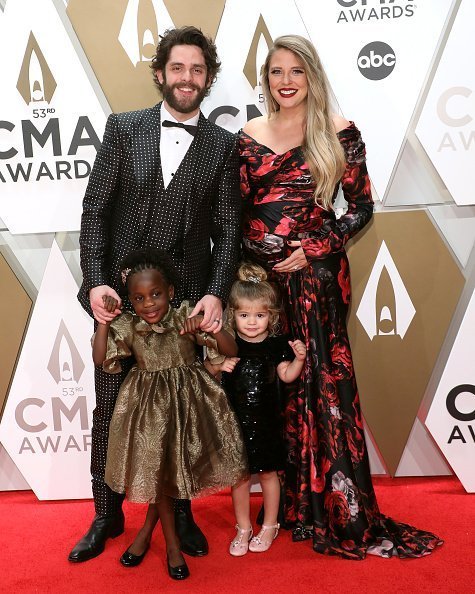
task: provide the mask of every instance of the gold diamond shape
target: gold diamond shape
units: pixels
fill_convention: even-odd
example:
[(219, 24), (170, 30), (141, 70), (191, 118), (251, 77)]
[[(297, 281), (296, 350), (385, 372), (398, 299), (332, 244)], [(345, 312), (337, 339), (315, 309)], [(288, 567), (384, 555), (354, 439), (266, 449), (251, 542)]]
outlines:
[(0, 411), (3, 411), (4, 406), (23, 338), (32, 304), (31, 300), (1, 253), (0, 254), (0, 276), (2, 289), (0, 293), (0, 326), (2, 330), (0, 334), (0, 359), (2, 363), (2, 371), (0, 375)]
[(21, 67), (17, 84), (17, 88), (26, 103), (37, 101), (45, 101), (50, 103), (54, 94), (57, 84), (42, 52), (32, 32), (30, 34)]
[[(376, 214), (370, 227), (354, 241), (348, 251), (352, 276), (352, 308), (348, 325), (359, 391), (364, 415), (378, 448), (391, 474), (395, 474), (456, 306), (464, 286), (464, 278), (446, 245), (424, 211), (407, 211)], [(356, 315), (384, 240), (404, 287), (398, 285), (386, 275), (381, 275), (377, 289), (373, 291), (376, 334), (368, 333)], [(406, 290), (415, 311), (406, 331), (398, 333), (401, 320), (407, 314), (398, 307), (398, 301)]]

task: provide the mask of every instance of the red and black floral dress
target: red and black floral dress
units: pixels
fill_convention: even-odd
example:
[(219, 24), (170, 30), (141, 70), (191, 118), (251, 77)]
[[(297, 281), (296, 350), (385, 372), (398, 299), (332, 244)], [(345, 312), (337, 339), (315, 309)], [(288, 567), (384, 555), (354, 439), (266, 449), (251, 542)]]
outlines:
[[(314, 551), (356, 559), (364, 558), (368, 551), (386, 556), (417, 557), (430, 553), (441, 541), (437, 536), (394, 521), (380, 513), (372, 485), (358, 394), (347, 331), (346, 320), (350, 297), (350, 281), (348, 261), (344, 248), (345, 243), (368, 223), (372, 216), (373, 204), (365, 159), (365, 146), (354, 123), (338, 133), (348, 162), (340, 184), (348, 206), (347, 212), (337, 220), (333, 210), (324, 210), (313, 201), (314, 186), (300, 146), (278, 155), (245, 133), (240, 133), (241, 186), (244, 202), (244, 232), (243, 247), (245, 257), (264, 266), (283, 290), (283, 299), (292, 333), (307, 344), (307, 359), (301, 377), (289, 394), (285, 409), (286, 466), (285, 471), (285, 519), (288, 527), (293, 527), (294, 541), (313, 537)], [(309, 263), (307, 267), (294, 273), (278, 275), (272, 271), (273, 265), (291, 254), (288, 240), (299, 240)]]

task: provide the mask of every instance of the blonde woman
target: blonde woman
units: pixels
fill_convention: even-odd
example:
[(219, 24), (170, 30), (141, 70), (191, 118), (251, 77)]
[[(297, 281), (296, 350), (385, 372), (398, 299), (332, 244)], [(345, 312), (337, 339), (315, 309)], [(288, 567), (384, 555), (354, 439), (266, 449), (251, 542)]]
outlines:
[[(289, 35), (276, 39), (263, 67), (262, 84), (268, 115), (248, 121), (240, 136), (241, 182), (245, 211), (243, 246), (247, 258), (263, 266), (281, 288), (292, 335), (306, 343), (307, 351), (304, 369), (288, 397), (285, 414), (286, 465), (285, 470), (285, 517), (288, 527), (293, 527), (293, 540), (312, 538), (314, 551), (360, 560), (368, 553), (417, 557), (427, 554), (441, 542), (435, 535), (396, 523), (380, 514), (371, 480), (359, 401), (346, 325), (346, 319), (350, 296), (349, 268), (344, 244), (370, 221), (374, 209), (365, 159), (365, 146), (356, 125), (332, 112), (329, 85), (315, 48), (304, 37)], [(332, 205), (340, 184), (348, 206), (346, 213), (337, 220)]]

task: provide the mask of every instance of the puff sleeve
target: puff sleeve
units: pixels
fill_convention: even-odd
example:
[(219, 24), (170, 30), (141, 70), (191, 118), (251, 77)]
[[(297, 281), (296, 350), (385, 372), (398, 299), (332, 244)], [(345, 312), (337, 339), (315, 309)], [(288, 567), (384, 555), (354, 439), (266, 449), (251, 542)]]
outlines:
[(347, 212), (337, 220), (333, 218), (325, 222), (319, 230), (309, 236), (301, 240), (301, 246), (309, 260), (323, 258), (332, 253), (341, 251), (349, 239), (362, 229), (372, 219), (373, 209), (373, 202), (371, 194), (371, 186), (366, 164), (366, 154), (365, 145), (357, 127), (353, 124), (338, 133), (346, 158), (346, 167), (341, 180), (341, 185), (344, 197), (348, 205)]
[(126, 359), (132, 355), (132, 348), (134, 331), (133, 328), (133, 315), (126, 313), (119, 316), (113, 320), (109, 328), (106, 356), (102, 366), (104, 371), (111, 374), (118, 374), (122, 369), (120, 362), (121, 359)]

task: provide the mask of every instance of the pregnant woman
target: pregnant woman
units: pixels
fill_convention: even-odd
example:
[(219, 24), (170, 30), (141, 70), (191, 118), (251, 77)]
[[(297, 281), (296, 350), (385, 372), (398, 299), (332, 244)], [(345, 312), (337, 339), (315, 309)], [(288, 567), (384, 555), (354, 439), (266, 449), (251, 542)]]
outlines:
[[(350, 295), (349, 265), (343, 245), (370, 221), (374, 209), (365, 159), (365, 146), (356, 125), (331, 112), (328, 82), (315, 49), (309, 41), (295, 34), (278, 38), (270, 50), (263, 68), (262, 85), (269, 115), (250, 120), (240, 135), (241, 183), (245, 211), (243, 244), (246, 258), (263, 266), (281, 290), (291, 333), (306, 344), (307, 356), (300, 378), (288, 396), (285, 411), (286, 464), (285, 471), (285, 517), (287, 526), (293, 527), (293, 540), (312, 538), (314, 551), (362, 560), (368, 552), (384, 556), (417, 557), (426, 555), (442, 542), (437, 536), (394, 521), (380, 513), (372, 484), (363, 430), (363, 425), (346, 324)], [(348, 206), (347, 211), (339, 220), (335, 215), (333, 203), (340, 184)]]

